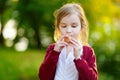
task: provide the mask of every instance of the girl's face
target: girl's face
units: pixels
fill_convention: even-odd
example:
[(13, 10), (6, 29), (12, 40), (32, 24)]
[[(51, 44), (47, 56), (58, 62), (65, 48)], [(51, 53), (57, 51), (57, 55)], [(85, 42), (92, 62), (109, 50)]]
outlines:
[(81, 25), (80, 20), (77, 14), (70, 14), (72, 15), (68, 15), (62, 18), (60, 22), (59, 27), (61, 34), (62, 35), (68, 35), (76, 39), (78, 39), (79, 33), (80, 35)]

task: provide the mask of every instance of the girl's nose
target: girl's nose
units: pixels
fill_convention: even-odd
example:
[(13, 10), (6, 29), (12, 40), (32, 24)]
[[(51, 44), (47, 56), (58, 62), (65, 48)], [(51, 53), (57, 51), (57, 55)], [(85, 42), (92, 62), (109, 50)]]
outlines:
[(72, 31), (71, 27), (67, 27), (67, 31), (65, 32), (70, 33), (72, 32)]

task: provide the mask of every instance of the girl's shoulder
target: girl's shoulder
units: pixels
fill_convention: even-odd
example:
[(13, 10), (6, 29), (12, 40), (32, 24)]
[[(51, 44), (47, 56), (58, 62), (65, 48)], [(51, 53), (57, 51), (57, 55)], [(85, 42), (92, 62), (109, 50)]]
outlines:
[(94, 49), (89, 45), (83, 45), (83, 49), (88, 49), (86, 50)]
[(83, 56), (86, 57), (86, 56), (95, 55), (94, 50), (90, 45), (87, 45), (83, 46)]
[(52, 43), (47, 46), (49, 47), (54, 47), (55, 45), (55, 43)]
[(53, 49), (55, 45), (55, 43), (52, 43), (48, 45), (47, 50)]

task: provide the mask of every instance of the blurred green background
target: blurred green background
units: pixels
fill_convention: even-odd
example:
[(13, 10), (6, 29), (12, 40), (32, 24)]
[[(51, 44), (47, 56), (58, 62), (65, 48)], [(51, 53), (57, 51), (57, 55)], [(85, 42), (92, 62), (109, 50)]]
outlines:
[(89, 22), (89, 43), (94, 49), (97, 59), (97, 64), (99, 75), (99, 80), (118, 80), (120, 79), (119, 74), (120, 76), (120, 0), (67, 0), (49, 0), (51, 1), (45, 0), (0, 0), (0, 80), (38, 80), (38, 73), (39, 67), (44, 57), (46, 48), (50, 43), (54, 42), (53, 38), (54, 28), (54, 19), (53, 12), (64, 4), (68, 2), (77, 2), (81, 4), (85, 11), (85, 13)]

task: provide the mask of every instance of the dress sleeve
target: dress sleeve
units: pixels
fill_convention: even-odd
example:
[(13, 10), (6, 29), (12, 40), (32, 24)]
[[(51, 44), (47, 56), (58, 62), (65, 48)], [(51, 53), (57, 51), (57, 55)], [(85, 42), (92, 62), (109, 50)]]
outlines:
[(54, 46), (55, 45), (50, 45), (47, 50), (46, 53), (45, 57), (39, 69), (39, 71), (38, 75), (40, 80), (53, 80), (54, 78), (55, 72), (56, 70), (56, 66), (60, 52), (57, 52), (53, 50)]
[(82, 49), (85, 51), (83, 51), (83, 55), (81, 59), (77, 59), (77, 60), (74, 59), (75, 64), (77, 69), (79, 73), (79, 80), (98, 80), (98, 75), (96, 61), (96, 57), (94, 53), (94, 50), (90, 47), (83, 47), (86, 49)]

